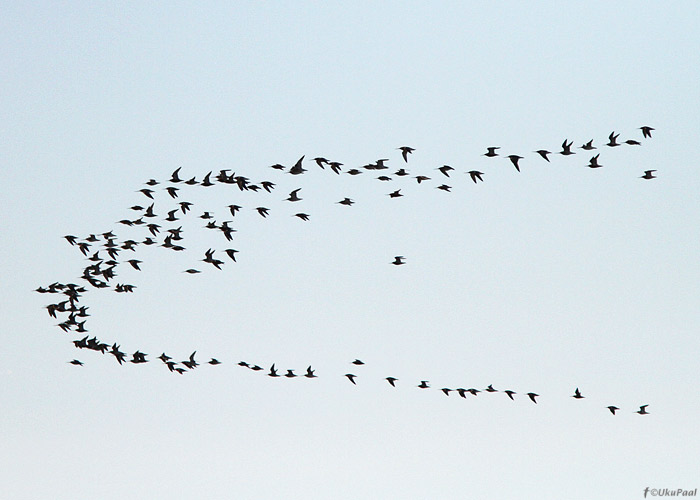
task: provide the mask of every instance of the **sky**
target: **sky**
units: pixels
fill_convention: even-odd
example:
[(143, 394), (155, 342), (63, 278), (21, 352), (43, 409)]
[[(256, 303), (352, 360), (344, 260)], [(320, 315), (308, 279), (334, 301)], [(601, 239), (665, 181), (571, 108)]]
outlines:
[[(0, 242), (2, 335), (0, 481), (8, 498), (253, 498), (540, 499), (643, 498), (645, 489), (700, 488), (697, 470), (700, 270), (698, 144), (700, 5), (690, 1), (644, 5), (637, 2), (352, 2), (38, 2), (0, 2), (1, 199)], [(136, 219), (151, 202), (162, 232), (182, 225), (184, 252), (139, 244), (134, 252), (122, 249), (117, 274), (106, 289), (91, 288), (80, 276), (91, 262), (62, 237), (115, 232), (119, 241), (145, 239), (148, 230), (117, 222)], [(59, 296), (34, 292), (55, 282), (86, 286), (78, 304), (88, 307), (87, 333), (63, 332), (45, 308)], [(183, 180), (225, 170), (254, 184), (275, 183), (270, 193), (218, 182), (209, 187), (168, 182), (177, 167)], [(86, 333), (131, 355), (146, 352), (148, 363), (136, 364), (72, 345)], [(163, 351), (181, 366), (195, 350), (198, 368), (174, 374), (157, 358)], [(236, 230), (230, 243), (198, 217), (206, 211)], [(310, 365), (318, 378), (267, 377), (271, 365), (302, 375)], [(163, 220), (183, 200), (193, 208), (173, 223)], [(340, 175), (315, 164), (315, 156), (343, 163)], [(152, 201), (139, 192), (150, 178), (159, 181)], [(220, 270), (203, 260), (209, 248), (224, 262)], [(441, 388), (477, 388), (465, 398)], [(135, 285), (133, 293), (114, 293), (116, 283)], [(560, 155), (563, 140), (573, 141), (573, 155)], [(362, 168), (386, 158), (386, 171)], [(483, 171), (483, 182), (473, 183), (467, 171)], [(605, 146), (611, 133), (619, 134), (619, 147)], [(265, 368), (258, 372), (237, 365), (240, 360)], [(405, 163), (398, 147), (416, 148)], [(288, 172), (303, 155), (301, 176)], [(485, 157), (486, 147), (499, 147), (497, 157)], [(553, 152), (546, 161), (534, 152), (540, 148)], [(651, 139), (642, 137), (641, 126), (653, 127)], [(603, 168), (586, 168), (595, 154)], [(226, 248), (237, 249), (235, 263), (225, 255)], [(522, 156), (516, 170), (507, 155)], [(163, 189), (178, 186), (177, 200)], [(296, 188), (301, 202), (286, 201)], [(243, 207), (232, 218), (227, 205)], [(579, 148), (591, 139), (596, 151)], [(451, 165), (448, 178), (436, 168)], [(125, 260), (139, 259), (140, 272)]]

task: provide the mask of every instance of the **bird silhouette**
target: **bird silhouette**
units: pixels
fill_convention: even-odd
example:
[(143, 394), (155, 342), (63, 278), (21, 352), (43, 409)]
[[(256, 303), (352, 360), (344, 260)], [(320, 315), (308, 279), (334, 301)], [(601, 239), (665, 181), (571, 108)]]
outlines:
[(614, 415), (617, 410), (619, 410), (619, 408), (611, 405), (612, 406), (607, 406), (607, 409)]
[(517, 393), (516, 392), (511, 390), (505, 390), (504, 393), (506, 393), (511, 400), (515, 400), (514, 399), (513, 395)]
[(348, 373), (348, 374), (343, 375), (348, 378), (349, 381), (356, 385), (355, 379), (356, 377), (356, 375)]
[(565, 156), (569, 155), (576, 154), (575, 153), (571, 151), (571, 146), (573, 145), (573, 141), (567, 142), (566, 138), (562, 144), (562, 151), (558, 153)]
[(638, 411), (636, 413), (643, 415), (649, 414), (646, 409), (649, 405), (642, 405)]
[(615, 147), (621, 145), (617, 142), (617, 138), (619, 137), (619, 134), (615, 134), (614, 130), (609, 136), (609, 141), (606, 145), (610, 147)]
[(308, 366), (305, 374), (304, 377), (309, 378), (315, 378), (318, 376), (314, 374), (314, 370), (312, 370), (311, 366)]
[(285, 200), (292, 202), (301, 201), (302, 199), (298, 197), (298, 193), (301, 189), (302, 188), (298, 188), (290, 192), (289, 197)]
[(308, 221), (309, 219), (309, 215), (304, 213), (298, 213), (293, 215), (304, 221)]
[(523, 157), (516, 155), (510, 155), (506, 158), (510, 159), (510, 160), (515, 167), (518, 172), (520, 172), (520, 168), (518, 163), (520, 159), (524, 158)]
[(532, 392), (528, 392), (527, 395), (533, 402), (533, 403), (537, 404), (537, 402), (535, 398), (539, 396), (538, 394)]
[(429, 388), (430, 387), (428, 381), (423, 380), (417, 387), (423, 389)]
[(83, 363), (80, 361), (76, 359), (74, 359), (68, 362), (69, 363), (73, 365), (79, 366), (83, 366)]
[(344, 198), (344, 199), (338, 202), (339, 204), (349, 206), (353, 205), (355, 203), (352, 199), (348, 198)]
[(655, 170), (647, 170), (643, 173), (645, 174), (641, 176), (641, 178), (646, 179), (651, 179), (656, 178), (656, 176), (652, 174), (657, 171)]
[(444, 176), (449, 177), (449, 171), (455, 170), (454, 169), (454, 168), (450, 166), (446, 165), (441, 166), (443, 167), (439, 167), (435, 170), (439, 170)]
[(483, 173), (475, 170), (474, 170), (467, 172), (470, 176), (472, 181), (476, 184), (477, 180), (483, 182), (483, 178), (482, 177)]
[(644, 138), (650, 138), (652, 137), (651, 132), (655, 130), (654, 128), (647, 126), (643, 126), (639, 128), (642, 132)]
[(501, 148), (499, 147), (487, 147), (487, 152), (483, 154), (483, 156), (492, 157), (498, 156), (498, 153), (496, 153), (496, 150)]
[(275, 378), (280, 376), (275, 368), (275, 364), (273, 362), (273, 364), (270, 368), (270, 370), (268, 374), (268, 376)]
[(293, 175), (297, 175), (302, 174), (307, 171), (302, 166), (302, 161), (303, 163), (304, 156), (302, 156), (295, 164), (295, 165), (290, 168), (289, 173)]
[(581, 146), (580, 147), (581, 149), (588, 150), (592, 150), (597, 148), (592, 144), (593, 142), (593, 140), (591, 140)]
[(395, 256), (394, 261), (390, 262), (394, 265), (396, 265), (396, 266), (405, 264), (405, 257), (401, 256)]
[(416, 150), (415, 149), (407, 146), (403, 146), (396, 149), (402, 150), (401, 151), (401, 153), (403, 158), (406, 163), (408, 162), (408, 155), (414, 153), (412, 152)]
[(400, 193), (401, 189), (400, 189), (388, 194), (389, 197), (394, 198), (402, 197), (403, 195)]
[(580, 392), (578, 388), (576, 388), (575, 391), (574, 395), (571, 396), (574, 398), (579, 399), (583, 399), (584, 397)]
[(398, 379), (394, 377), (386, 377), (385, 380), (387, 380), (389, 384), (393, 387), (395, 387), (395, 383)]
[(551, 152), (546, 150), (540, 149), (541, 150), (534, 151), (538, 154), (545, 160), (548, 162), (550, 162), (550, 161), (547, 155), (551, 154)]

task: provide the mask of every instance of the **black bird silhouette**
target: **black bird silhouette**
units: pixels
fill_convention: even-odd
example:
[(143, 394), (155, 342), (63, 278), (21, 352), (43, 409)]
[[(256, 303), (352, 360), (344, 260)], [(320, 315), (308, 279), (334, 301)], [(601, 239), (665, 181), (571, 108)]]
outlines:
[(405, 264), (405, 257), (401, 256), (395, 256), (395, 259), (391, 263), (396, 266)]
[(652, 138), (651, 131), (655, 130), (654, 128), (647, 126), (643, 126), (639, 128), (642, 130), (643, 136), (645, 138)]
[(354, 379), (356, 378), (356, 375), (348, 373), (343, 376), (347, 377), (349, 381), (356, 385), (356, 383)]
[(631, 145), (640, 145), (642, 144), (638, 141), (631, 139), (629, 139), (625, 141), (626, 144)]
[(575, 391), (574, 395), (571, 396), (574, 398), (579, 399), (583, 399), (584, 397), (580, 392), (578, 388), (576, 388)]
[(139, 265), (137, 265), (143, 262), (135, 259), (131, 259), (127, 261), (133, 268), (140, 271)]
[(185, 272), (189, 274), (193, 274), (202, 273), (199, 270), (190, 268), (182, 272)]
[(178, 175), (181, 168), (182, 167), (178, 167), (171, 175), (171, 177), (170, 182), (175, 183), (181, 182), (183, 180), (179, 178), (179, 175)]
[(463, 388), (458, 388), (456, 390), (460, 396), (461, 397), (466, 399), (466, 394), (467, 390)]
[(499, 147), (487, 147), (487, 153), (483, 154), (483, 156), (492, 157), (498, 156), (498, 153), (496, 153), (496, 150), (501, 148)]
[(437, 170), (438, 170), (444, 175), (448, 177), (449, 177), (449, 171), (455, 170), (454, 169), (454, 168), (450, 166), (446, 165), (441, 166), (443, 167), (438, 167)]
[(537, 401), (534, 399), (539, 396), (538, 394), (530, 392), (531, 393), (527, 393), (527, 395), (533, 402), (533, 403), (537, 404)]
[(596, 155), (589, 160), (589, 164), (588, 167), (591, 168), (599, 168), (603, 166), (597, 162), (600, 155), (599, 153), (598, 155)]
[(270, 209), (263, 207), (257, 207), (256, 209), (260, 215), (264, 218), (266, 218)]
[(329, 165), (332, 171), (337, 174), (339, 175), (341, 170), (340, 167), (344, 164), (337, 162), (330, 162)]
[(428, 381), (423, 380), (417, 387), (420, 388), (425, 389), (430, 387)]
[(477, 180), (483, 182), (482, 174), (483, 175), (484, 175), (482, 172), (474, 170), (468, 172), (472, 180), (476, 185), (477, 181)]
[(439, 186), (435, 189), (439, 189), (447, 192), (451, 192), (452, 187), (448, 185), (444, 184), (443, 184)]
[(72, 245), (75, 245), (77, 240), (77, 236), (67, 235), (63, 237)]
[(138, 191), (142, 193), (146, 196), (151, 199), (154, 199), (152, 195), (154, 192), (154, 191), (150, 189), (145, 188)]
[(167, 187), (166, 190), (171, 197), (172, 198), (176, 198), (178, 197), (177, 190), (178, 192), (178, 188), (174, 187)]
[(69, 361), (70, 364), (78, 366), (83, 366), (83, 363), (80, 361), (76, 359), (71, 360), (73, 361)]
[(317, 158), (313, 158), (313, 159), (321, 169), (325, 169), (324, 164), (328, 164), (329, 162), (326, 158), (320, 157), (315, 157)]
[(430, 180), (430, 178), (426, 176), (420, 175), (419, 175), (415, 177), (419, 185), (422, 181)]
[(115, 356), (120, 365), (126, 360), (126, 353), (120, 351), (119, 348), (121, 346), (117, 346), (115, 342), (112, 347), (110, 351), (111, 354)]
[(309, 219), (309, 215), (304, 213), (298, 213), (293, 215), (304, 221), (308, 221)]
[(189, 359), (181, 362), (182, 364), (191, 370), (196, 368), (196, 367), (200, 365), (196, 362), (195, 357), (196, 351), (194, 351), (189, 357)]
[(394, 173), (394, 175), (399, 176), (406, 176), (410, 174), (403, 168), (401, 168)]
[(293, 378), (298, 376), (292, 372), (294, 371), (292, 369), (288, 369), (286, 374), (284, 376), (288, 378)]
[(650, 405), (642, 405), (638, 411), (636, 413), (640, 414), (641, 415), (649, 414), (650, 413), (646, 411), (646, 408)]
[(611, 405), (607, 407), (612, 414), (615, 415), (616, 410), (619, 410), (619, 408)]
[(275, 370), (275, 365), (273, 362), (273, 364), (270, 368), (270, 373), (269, 371), (268, 376), (273, 377), (279, 377), (279, 376), (276, 369)]
[(385, 378), (392, 387), (395, 387), (395, 383), (398, 379), (394, 377), (387, 377)]
[(453, 389), (447, 388), (442, 388), (441, 391), (447, 396), (449, 396), (449, 394), (452, 390)]
[(302, 188), (298, 188), (290, 192), (289, 197), (285, 200), (292, 202), (301, 201), (302, 199), (298, 197), (298, 193), (301, 189)]
[(611, 147), (615, 147), (620, 145), (621, 144), (617, 143), (617, 139), (619, 136), (619, 134), (615, 134), (614, 130), (609, 136), (609, 141), (606, 145)]
[(236, 262), (235, 253), (239, 252), (237, 251), (239, 250), (231, 249), (226, 249), (225, 252), (234, 262)]
[(517, 393), (516, 392), (511, 390), (506, 390), (502, 392), (505, 392), (511, 400), (514, 400), (513, 395)]
[(336, 203), (338, 203), (342, 205), (350, 206), (355, 203), (352, 199), (348, 198), (344, 198), (344, 199)]
[(401, 189), (400, 189), (388, 194), (389, 197), (394, 198), (402, 197), (403, 195), (400, 193)]
[(168, 356), (164, 353), (163, 353), (157, 358), (159, 359), (165, 363), (170, 360), (173, 359), (169, 356)]
[(657, 177), (653, 174), (653, 172), (656, 172), (656, 170), (647, 170), (643, 173), (645, 174), (641, 176), (641, 178), (646, 179), (652, 179)]
[(593, 145), (593, 140), (591, 140), (579, 147), (582, 149), (587, 150), (591, 150), (596, 149)]
[(403, 159), (407, 164), (408, 159), (407, 159), (409, 154), (412, 154), (415, 149), (407, 146), (403, 146), (396, 149), (401, 150)]
[(235, 216), (236, 212), (242, 208), (243, 207), (237, 206), (239, 205), (231, 204), (233, 205), (228, 205), (228, 207), (230, 211), (232, 216)]
[(534, 152), (538, 153), (544, 160), (546, 160), (547, 162), (551, 162), (550, 161), (547, 155), (551, 154), (551, 152), (546, 150), (541, 149)]
[(311, 366), (308, 366), (305, 374), (304, 377), (309, 378), (314, 378), (318, 377), (314, 374), (314, 370), (311, 369)]
[(269, 181), (263, 181), (262, 180), (261, 185), (268, 193), (274, 188), (275, 184)]
[(562, 151), (558, 153), (565, 156), (569, 155), (576, 154), (570, 150), (573, 143), (573, 141), (569, 142), (565, 139), (563, 143), (562, 144)]
[(360, 366), (365, 364), (364, 362), (358, 359), (356, 359), (350, 363), (352, 363), (354, 365)]
[(518, 164), (518, 161), (523, 158), (523, 157), (516, 155), (509, 155), (507, 158), (512, 162), (518, 172), (520, 172), (520, 168)]
[(484, 390), (487, 392), (498, 392), (498, 390), (494, 389), (492, 385), (490, 385)]
[(302, 162), (304, 158), (304, 156), (302, 156), (296, 163), (293, 167), (290, 168), (289, 173), (293, 175), (297, 175), (302, 174), (307, 170), (302, 167)]

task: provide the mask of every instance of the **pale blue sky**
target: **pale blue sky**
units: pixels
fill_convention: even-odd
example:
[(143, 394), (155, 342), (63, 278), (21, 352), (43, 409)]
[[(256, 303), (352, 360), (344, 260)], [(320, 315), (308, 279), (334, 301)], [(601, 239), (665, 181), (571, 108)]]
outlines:
[[(646, 6), (635, 2), (499, 2), (493, 5), (410, 2), (321, 3), (201, 2), (0, 2), (2, 216), (1, 225), (3, 349), (0, 480), (7, 498), (416, 498), (560, 499), (643, 498), (643, 488), (700, 488), (697, 471), (700, 271), (698, 150), (700, 69), (697, 1)], [(111, 356), (73, 348), (76, 333), (62, 333), (43, 308), (52, 297), (31, 292), (40, 284), (77, 281), (87, 261), (61, 237), (115, 231), (123, 239), (144, 234), (116, 223), (148, 200), (138, 192), (150, 177), (165, 182), (177, 166), (185, 179), (226, 168), (257, 181), (276, 182), (272, 194), (243, 192), (231, 186), (181, 188), (181, 198), (194, 203), (192, 215), (183, 219), (185, 253), (139, 247), (140, 272), (121, 266), (117, 282), (137, 285), (133, 295), (91, 289), (80, 302), (90, 307), (89, 335), (149, 354), (149, 364), (119, 366)], [(389, 174), (401, 168), (433, 178), (419, 186), (411, 176), (382, 183), (371, 170), (357, 177), (319, 169), (310, 159), (318, 155), (342, 162), (345, 170), (388, 157)], [(224, 221), (230, 203), (243, 205), (232, 244), (200, 226), (205, 209)], [(214, 356), (224, 362), (176, 377), (154, 358), (164, 351), (181, 361), (196, 349), (200, 363)], [(301, 372), (313, 364), (318, 379), (276, 379), (235, 366), (239, 360)], [(438, 389), (489, 386), (517, 391), (514, 402), (501, 393), (445, 397)], [(201, 261), (207, 248), (240, 250), (220, 272)], [(576, 156), (552, 155), (550, 164), (532, 152), (543, 147), (557, 153), (564, 138), (574, 141)], [(303, 154), (308, 172), (297, 177), (268, 168), (275, 162), (290, 166)], [(643, 145), (604, 147), (612, 130)], [(155, 209), (161, 216), (175, 204), (159, 189)], [(519, 174), (503, 155), (523, 155)], [(586, 169), (590, 157), (599, 152), (603, 169)], [(472, 184), (468, 170), (484, 171), (484, 183)], [(406, 165), (396, 147), (416, 148)], [(501, 146), (499, 158), (482, 157), (488, 146)], [(303, 200), (294, 204), (283, 200), (297, 187)], [(446, 164), (456, 168), (448, 180), (435, 169)], [(577, 148), (592, 138), (599, 149), (590, 153)], [(642, 140), (642, 125), (654, 126), (653, 138)], [(266, 220), (253, 211), (258, 205), (271, 208)], [(541, 395), (536, 406), (523, 395), (530, 390)], [(658, 170), (653, 181), (638, 178), (648, 169)], [(311, 214), (308, 223), (292, 217), (298, 210)], [(406, 256), (406, 266), (389, 265), (396, 255)], [(346, 196), (357, 202), (351, 208), (335, 203)], [(191, 266), (205, 271), (195, 277), (181, 272)], [(382, 379), (391, 375), (399, 379), (394, 390)], [(394, 200), (386, 194), (400, 188), (405, 196)], [(649, 403), (648, 417), (633, 413)], [(450, 193), (435, 189), (443, 182), (453, 187)], [(570, 398), (577, 386), (587, 398)], [(414, 387), (429, 379), (431, 391)], [(356, 387), (342, 375), (357, 374)], [(605, 406), (621, 407), (613, 417)]]

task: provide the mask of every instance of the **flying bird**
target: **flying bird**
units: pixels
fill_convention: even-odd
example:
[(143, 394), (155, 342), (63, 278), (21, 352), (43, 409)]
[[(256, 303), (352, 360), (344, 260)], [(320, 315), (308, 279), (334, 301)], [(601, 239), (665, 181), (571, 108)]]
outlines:
[(269, 209), (264, 207), (257, 207), (256, 209), (260, 215), (264, 218), (266, 218), (269, 212)]
[(562, 144), (562, 151), (558, 153), (566, 156), (568, 155), (576, 154), (570, 150), (573, 143), (573, 141), (567, 142), (566, 138)]
[(593, 140), (591, 140), (581, 146), (580, 147), (581, 149), (588, 150), (592, 150), (597, 148), (592, 144), (593, 142)]
[(474, 170), (467, 172), (470, 176), (472, 181), (476, 184), (477, 180), (483, 182), (483, 178), (482, 177), (483, 173), (475, 170)]
[(350, 382), (352, 382), (355, 386), (356, 384), (356, 383), (354, 379), (356, 378), (356, 375), (347, 373), (349, 374), (345, 374), (344, 376), (348, 378)]
[(651, 131), (655, 130), (654, 128), (647, 126), (643, 126), (639, 128), (642, 130), (643, 136), (645, 138), (652, 138)]
[(304, 221), (308, 221), (309, 219), (309, 215), (304, 213), (298, 213), (293, 215)]
[(546, 150), (541, 149), (534, 152), (538, 153), (544, 160), (546, 160), (547, 162), (551, 162), (550, 161), (547, 155), (551, 154), (551, 152)]
[(612, 414), (615, 415), (615, 412), (620, 409), (619, 408), (611, 405), (607, 407)]
[(395, 259), (391, 263), (396, 266), (405, 264), (405, 257), (401, 256), (395, 256)]
[(518, 172), (520, 172), (520, 168), (518, 164), (518, 161), (523, 158), (523, 157), (516, 155), (509, 155), (507, 158), (512, 162)]
[(408, 159), (407, 159), (409, 154), (412, 154), (415, 149), (407, 146), (403, 146), (396, 149), (402, 150), (401, 151), (401, 153), (404, 160), (407, 164)]
[(416, 387), (420, 388), (425, 389), (430, 387), (428, 383), (429, 382), (424, 380)]
[(342, 205), (350, 206), (355, 203), (352, 199), (348, 198), (344, 198), (344, 199), (336, 203), (338, 203)]
[(365, 364), (364, 362), (358, 359), (356, 359), (350, 363), (352, 363), (354, 365), (360, 366)]
[(589, 164), (588, 167), (591, 168), (599, 168), (604, 166), (598, 163), (598, 159), (600, 155), (600, 153), (597, 155), (596, 155), (589, 160)]
[(496, 150), (501, 148), (500, 147), (487, 147), (487, 152), (482, 156), (493, 157), (498, 156), (498, 153), (496, 153)]
[(517, 393), (516, 392), (511, 390), (506, 390), (502, 392), (505, 392), (511, 400), (514, 400), (513, 395)]
[(304, 377), (309, 378), (315, 378), (318, 376), (314, 374), (314, 370), (312, 370), (311, 366), (308, 366), (305, 374)]
[(76, 359), (72, 359), (74, 360), (67, 362), (73, 365), (79, 366), (83, 366), (83, 363), (80, 361)]
[(393, 387), (395, 387), (395, 383), (398, 379), (394, 377), (386, 377), (385, 380), (387, 380), (389, 384)]
[(273, 377), (279, 377), (279, 376), (276, 369), (275, 370), (275, 365), (273, 362), (273, 364), (270, 368), (270, 373), (269, 371), (268, 376)]
[(388, 194), (389, 197), (394, 198), (402, 197), (403, 195), (400, 193), (401, 189), (400, 189)]
[(650, 405), (642, 405), (638, 411), (636, 413), (640, 414), (641, 415), (649, 414), (650, 413), (646, 411), (646, 408)]
[(538, 394), (530, 392), (531, 393), (527, 393), (527, 395), (533, 402), (533, 403), (537, 404), (537, 401), (534, 399), (539, 396)]
[(181, 182), (183, 180), (179, 178), (179, 175), (178, 175), (181, 168), (182, 167), (178, 167), (171, 175), (171, 177), (170, 182), (175, 183)]
[(621, 145), (617, 142), (617, 138), (618, 138), (620, 134), (615, 134), (614, 130), (609, 136), (609, 141), (606, 145), (610, 147), (615, 147)]
[(289, 197), (285, 200), (292, 202), (301, 201), (302, 199), (298, 197), (298, 193), (301, 189), (302, 188), (298, 188), (290, 192)]
[(297, 175), (302, 174), (307, 170), (302, 167), (302, 162), (304, 158), (304, 156), (302, 156), (296, 163), (295, 165), (290, 168), (289, 173), (293, 175)]
[(449, 177), (449, 171), (455, 170), (454, 169), (454, 168), (450, 166), (446, 165), (441, 166), (443, 167), (439, 167), (435, 170), (438, 170), (444, 175), (448, 177)]
[(584, 397), (580, 392), (578, 388), (576, 388), (575, 391), (574, 395), (571, 396), (574, 398), (579, 399), (583, 399)]
[(643, 173), (645, 174), (641, 176), (641, 178), (646, 179), (652, 179), (657, 177), (653, 174), (653, 172), (656, 172), (656, 170), (647, 170)]

